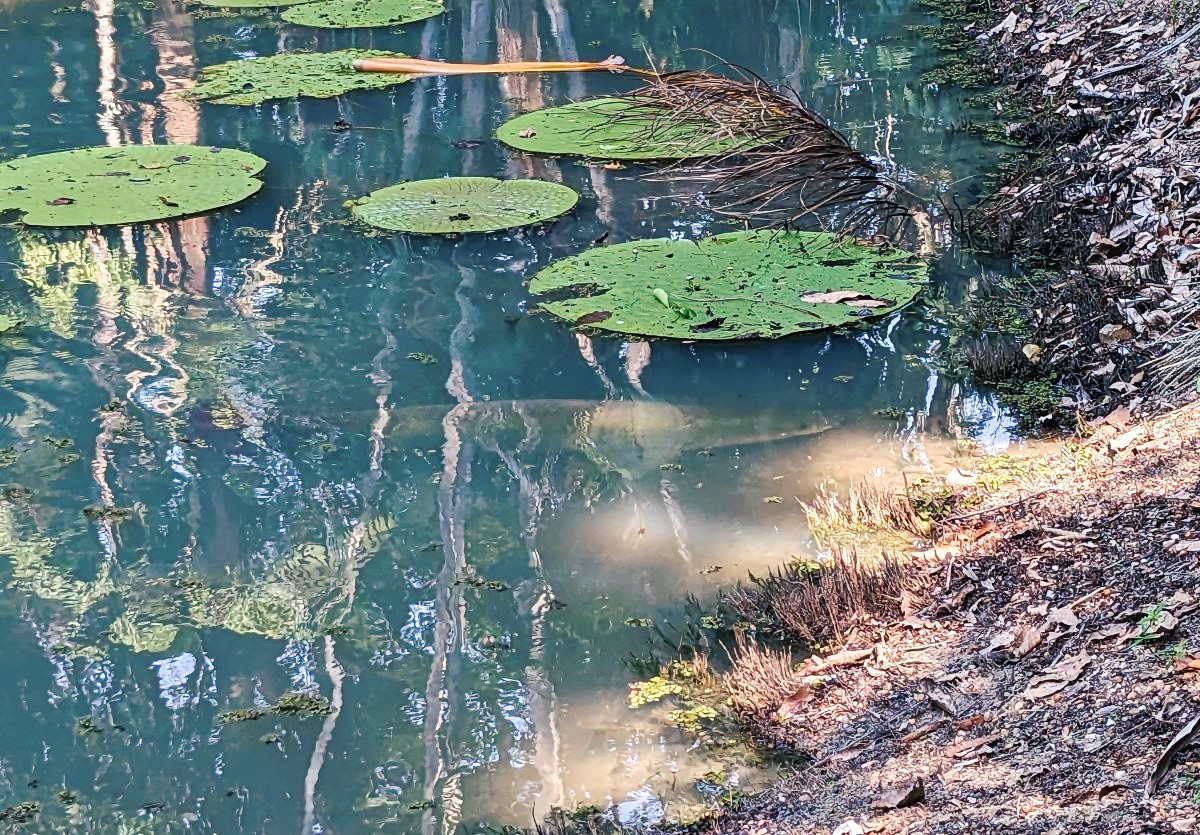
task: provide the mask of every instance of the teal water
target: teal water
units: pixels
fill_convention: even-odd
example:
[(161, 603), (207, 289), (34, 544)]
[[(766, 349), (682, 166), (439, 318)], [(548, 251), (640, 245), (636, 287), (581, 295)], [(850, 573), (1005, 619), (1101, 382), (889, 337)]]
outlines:
[[(625, 618), (680, 618), (683, 600), (812, 550), (798, 504), (823, 476), (922, 465), (959, 436), (1003, 441), (1008, 423), (989, 396), (946, 368), (944, 311), (972, 290), (982, 270), (961, 260), (933, 195), (970, 190), (992, 152), (954, 127), (965, 119), (959, 94), (919, 81), (938, 57), (907, 25), (929, 22), (912, 1), (451, 0), (448, 15), (396, 31), (321, 32), (277, 24), (272, 14), (217, 18), (178, 2), (0, 0), (0, 62), (6, 70), (0, 158), (88, 145), (155, 142), (221, 144), (267, 158), (265, 190), (245, 204), (200, 218), (112, 230), (59, 232), (0, 226), (0, 311), (26, 320), (18, 335), (0, 340), (0, 617), (5, 675), (0, 690), (0, 805), (40, 802), (33, 832), (476, 832), (484, 823), (525, 825), (552, 806), (611, 805), (622, 820), (656, 819), (665, 804), (695, 800), (694, 778), (722, 763), (650, 713), (626, 710), (627, 655), (646, 650), (647, 632)], [(327, 101), (276, 102), (255, 108), (196, 106), (178, 98), (201, 66), (288, 49), (353, 46), (465, 61), (650, 57), (674, 68), (707, 64), (705, 50), (794, 88), (932, 207), (945, 252), (923, 303), (857, 331), (721, 347), (585, 338), (528, 311), (524, 281), (541, 266), (592, 244), (728, 228), (701, 207), (635, 172), (510, 154), (488, 137), (512, 113), (631, 86), (631, 78), (602, 76), (433, 79)], [(540, 177), (566, 182), (584, 195), (575, 213), (540, 231), (445, 240), (366, 235), (348, 223), (344, 201), (406, 178), (461, 174)], [(219, 724), (218, 712), (269, 704), (287, 692), (318, 692), (332, 703), (329, 716)]]

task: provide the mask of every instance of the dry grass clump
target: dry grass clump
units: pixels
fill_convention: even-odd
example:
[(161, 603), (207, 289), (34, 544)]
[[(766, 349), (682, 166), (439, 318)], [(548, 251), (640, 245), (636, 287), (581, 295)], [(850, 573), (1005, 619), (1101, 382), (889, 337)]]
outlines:
[(781, 651), (763, 648), (739, 633), (736, 638), (736, 647), (732, 665), (722, 679), (725, 691), (732, 701), (732, 705), (744, 718), (749, 717), (768, 722), (785, 698), (807, 687), (804, 675), (794, 667), (790, 655)]
[(810, 530), (822, 542), (834, 544), (848, 536), (894, 532), (920, 537), (928, 536), (930, 525), (918, 512), (911, 497), (907, 493), (894, 491), (885, 486), (877, 479), (864, 479), (851, 482), (843, 495), (822, 488), (812, 503), (802, 503)]
[(671, 165), (661, 179), (701, 183), (706, 201), (715, 211), (774, 226), (794, 225), (816, 217), (822, 225), (836, 224), (843, 231), (878, 232), (892, 219), (907, 218), (907, 211), (891, 199), (895, 188), (882, 181), (879, 168), (848, 142), (847, 138), (786, 90), (779, 90), (743, 68), (726, 66), (742, 77), (734, 78), (708, 71), (688, 71), (660, 74), (626, 96), (639, 105), (620, 112), (614, 119), (632, 119), (645, 126), (647, 138), (683, 123), (705, 126), (697, 135), (697, 145), (710, 145), (712, 139), (736, 140), (737, 151)]
[(843, 642), (852, 629), (865, 623), (891, 619), (902, 612), (906, 598), (915, 591), (916, 583), (904, 563), (888, 553), (866, 565), (854, 550), (833, 546), (829, 564), (815, 569), (808, 565), (792, 564), (739, 587), (725, 597), (724, 603), (741, 617), (783, 633), (788, 637), (808, 645)]

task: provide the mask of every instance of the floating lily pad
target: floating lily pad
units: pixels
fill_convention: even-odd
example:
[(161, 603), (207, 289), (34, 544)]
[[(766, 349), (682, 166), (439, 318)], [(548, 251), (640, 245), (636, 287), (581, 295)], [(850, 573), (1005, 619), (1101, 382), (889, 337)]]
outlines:
[(388, 73), (362, 73), (352, 69), (354, 59), (377, 57), (400, 57), (396, 53), (370, 50), (347, 49), (323, 53), (289, 53), (229, 62), (206, 68), (201, 72), (196, 84), (187, 94), (190, 99), (218, 104), (254, 105), (268, 100), (301, 96), (327, 98), (356, 90), (385, 88), (408, 80), (413, 76)]
[(425, 234), (442, 234), (495, 231), (536, 224), (559, 216), (571, 210), (578, 201), (578, 194), (567, 186), (539, 180), (501, 180), (484, 177), (456, 177), (409, 182), (380, 189), (361, 199), (353, 207), (354, 216), (374, 226), (395, 231)]
[(844, 325), (891, 312), (910, 302), (922, 288), (928, 265), (902, 250), (860, 244), (828, 233), (805, 232), (734, 232), (696, 241), (661, 239), (633, 242), (595, 249), (555, 262), (534, 276), (529, 288), (545, 310), (572, 323), (625, 334), (704, 340), (768, 338)]
[(705, 121), (665, 120), (652, 109), (627, 98), (609, 97), (582, 101), (523, 114), (501, 125), (496, 134), (498, 139), (517, 150), (554, 155), (577, 155), (602, 159), (651, 160), (682, 159), (717, 155), (767, 144), (762, 138), (719, 137), (713, 134), (713, 125)]
[(257, 176), (267, 164), (262, 158), (239, 150), (181, 145), (132, 145), (119, 147), (93, 147), (14, 159), (0, 164), (0, 211), (17, 210), (25, 224), (36, 226), (67, 227), (111, 225), (152, 221), (193, 215), (236, 203), (256, 193), (263, 185)]
[(380, 27), (406, 24), (442, 14), (445, 10), (442, 0), (319, 0), (290, 8), (281, 17), (287, 22), (300, 25), (325, 28), (351, 28)]

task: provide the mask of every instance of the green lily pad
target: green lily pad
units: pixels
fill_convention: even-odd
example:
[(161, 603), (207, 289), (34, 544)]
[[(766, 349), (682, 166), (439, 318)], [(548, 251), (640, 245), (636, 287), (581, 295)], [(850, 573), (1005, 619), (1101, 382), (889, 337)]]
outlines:
[(698, 121), (666, 120), (645, 104), (626, 98), (608, 97), (582, 101), (523, 114), (501, 125), (495, 134), (499, 140), (517, 150), (552, 155), (579, 155), (598, 159), (659, 160), (683, 159), (724, 154), (767, 144), (765, 139), (717, 136), (711, 123)]
[(68, 227), (126, 224), (194, 215), (236, 203), (258, 192), (263, 183), (257, 176), (267, 164), (262, 158), (239, 150), (182, 145), (131, 145), (118, 147), (93, 147), (20, 158), (0, 163), (0, 211), (17, 210), (25, 224), (35, 226)]
[(376, 227), (397, 231), (425, 234), (442, 234), (497, 231), (535, 224), (557, 217), (571, 210), (578, 202), (578, 194), (567, 186), (539, 180), (502, 180), (485, 177), (456, 177), (409, 182), (380, 189), (356, 202), (352, 210), (357, 218)]
[(326, 28), (353, 28), (380, 27), (406, 24), (439, 15), (446, 12), (442, 0), (316, 0), (289, 9), (282, 14), (283, 21), (299, 25)]
[(890, 313), (911, 301), (922, 288), (928, 265), (903, 250), (861, 244), (823, 232), (732, 232), (698, 241), (659, 239), (626, 243), (595, 249), (553, 263), (533, 277), (529, 288), (542, 309), (572, 323), (624, 334), (702, 340), (769, 338), (839, 326)]
[(323, 53), (288, 53), (229, 62), (206, 68), (201, 72), (196, 84), (187, 94), (189, 99), (217, 104), (251, 105), (274, 99), (301, 97), (328, 98), (355, 90), (380, 89), (407, 81), (413, 76), (388, 73), (361, 73), (352, 69), (354, 59), (386, 56), (399, 57), (396, 53), (371, 50), (346, 49)]

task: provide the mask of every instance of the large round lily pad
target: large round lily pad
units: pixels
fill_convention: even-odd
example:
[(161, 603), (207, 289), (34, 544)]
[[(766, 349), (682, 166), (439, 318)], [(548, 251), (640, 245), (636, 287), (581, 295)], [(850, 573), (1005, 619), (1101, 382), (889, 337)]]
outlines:
[(36, 226), (67, 227), (110, 225), (151, 221), (193, 215), (236, 203), (258, 192), (263, 183), (257, 176), (266, 166), (265, 159), (239, 150), (181, 145), (132, 145), (119, 147), (93, 147), (15, 159), (0, 164), (0, 211), (17, 210), (25, 224)]
[(379, 27), (406, 24), (442, 14), (445, 10), (442, 0), (319, 0), (298, 5), (284, 12), (282, 18), (287, 22), (300, 25), (325, 28), (352, 28)]
[(551, 264), (532, 279), (530, 289), (545, 310), (572, 323), (630, 335), (712, 340), (774, 337), (844, 325), (891, 312), (911, 301), (921, 289), (928, 266), (902, 250), (861, 244), (822, 232), (733, 232), (698, 241), (663, 239), (633, 242), (590, 250)]
[(346, 49), (322, 53), (288, 53), (229, 62), (206, 68), (201, 72), (196, 84), (187, 94), (190, 99), (218, 104), (251, 105), (273, 99), (290, 98), (301, 96), (327, 98), (355, 90), (383, 88), (408, 81), (413, 76), (402, 74), (357, 72), (351, 67), (354, 59), (377, 57), (400, 57), (396, 53), (371, 50)]
[(554, 155), (577, 155), (602, 159), (647, 160), (683, 159), (718, 155), (767, 144), (763, 138), (741, 138), (715, 135), (712, 123), (669, 119), (659, 115), (645, 104), (626, 98), (608, 97), (582, 101), (523, 114), (501, 125), (496, 134), (498, 139), (517, 150)]
[(374, 226), (395, 231), (425, 234), (441, 234), (496, 231), (535, 224), (557, 217), (571, 210), (578, 201), (578, 194), (567, 186), (539, 180), (502, 180), (484, 177), (456, 177), (409, 182), (380, 189), (361, 199), (353, 207), (354, 216)]

